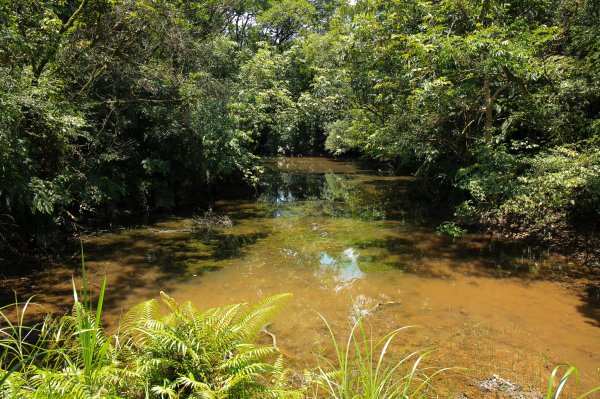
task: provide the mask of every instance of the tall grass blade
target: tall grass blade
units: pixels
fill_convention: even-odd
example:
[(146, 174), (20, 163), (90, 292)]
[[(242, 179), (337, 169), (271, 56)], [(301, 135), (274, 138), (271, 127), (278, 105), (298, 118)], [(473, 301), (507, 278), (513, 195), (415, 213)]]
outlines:
[(561, 392), (565, 385), (568, 381), (572, 373), (574, 375), (575, 379), (575, 384), (577, 384), (578, 380), (578, 370), (574, 366), (570, 366), (564, 374), (557, 388), (556, 392), (554, 396), (555, 399), (559, 398)]
[[(546, 393), (545, 399), (559, 399), (562, 391), (571, 377), (574, 376), (576, 386), (578, 382), (578, 370), (575, 366), (565, 365), (559, 365), (553, 369), (549, 379), (548, 386)], [(600, 386), (598, 386), (593, 388), (581, 395), (576, 398), (578, 399), (582, 399), (596, 392), (600, 391)], [(567, 367), (567, 370), (563, 374), (561, 378), (555, 392), (554, 390), (554, 386), (556, 382), (558, 373), (563, 367)]]
[(582, 399), (596, 392), (600, 392), (600, 386), (596, 386), (598, 387), (593, 388), (586, 392), (582, 395), (577, 398), (578, 399)]
[(87, 281), (85, 265), (84, 256), (83, 243), (80, 239), (81, 255), (82, 277), (83, 290), (82, 295), (83, 293), (83, 304), (85, 309), (89, 309), (87, 286)]
[(92, 378), (95, 370), (101, 367), (106, 350), (104, 345), (98, 352), (97, 347), (100, 331), (101, 318), (107, 279), (105, 274), (100, 290), (99, 298), (94, 315), (91, 299), (91, 293), (88, 288), (88, 283), (82, 242), (81, 241), (82, 273), (82, 302), (80, 302), (74, 278), (72, 281), (74, 298), (73, 315), (78, 330), (75, 333), (78, 337), (81, 349), (81, 355), (86, 385), (92, 387)]
[(98, 301), (97, 305), (95, 321), (95, 328), (99, 328), (101, 320), (101, 317), (102, 311), (107, 279), (105, 274), (103, 280), (101, 287)]

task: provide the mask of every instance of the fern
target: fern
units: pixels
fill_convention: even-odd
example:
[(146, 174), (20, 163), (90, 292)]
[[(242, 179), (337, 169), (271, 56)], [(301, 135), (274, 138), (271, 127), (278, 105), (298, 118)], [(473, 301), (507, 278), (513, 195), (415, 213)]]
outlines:
[(152, 397), (244, 398), (263, 397), (299, 397), (298, 392), (288, 389), (281, 357), (274, 365), (265, 361), (278, 353), (275, 347), (258, 347), (251, 343), (258, 335), (260, 331), (276, 313), (282, 304), (291, 295), (279, 295), (254, 304), (245, 303), (215, 308), (200, 312), (189, 301), (180, 306), (168, 295), (161, 292), (161, 299), (168, 309), (168, 313), (161, 316), (157, 300), (152, 300), (141, 303), (125, 314), (120, 325), (121, 339), (132, 343), (139, 355), (138, 370), (143, 374), (144, 386), (152, 387), (147, 394)]

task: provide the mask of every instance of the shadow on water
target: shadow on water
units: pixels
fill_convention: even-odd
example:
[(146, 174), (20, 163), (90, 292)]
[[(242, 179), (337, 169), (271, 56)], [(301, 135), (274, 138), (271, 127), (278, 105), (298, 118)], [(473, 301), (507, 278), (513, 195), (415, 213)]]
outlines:
[[(414, 230), (402, 237), (391, 236), (363, 241), (356, 241), (352, 244), (354, 248), (367, 251), (374, 249), (380, 250), (374, 260), (421, 277), (434, 278), (447, 278), (456, 273), (477, 277), (496, 278), (516, 278), (530, 280), (557, 280), (566, 276), (578, 276), (577, 268), (566, 268), (562, 265), (545, 261), (543, 252), (500, 241), (494, 241), (487, 237), (468, 234), (464, 239), (454, 242), (444, 237), (432, 236), (431, 232)], [(447, 267), (440, 267), (441, 263)]]
[(267, 237), (269, 233), (261, 232), (254, 233), (237, 235), (233, 234), (214, 234), (211, 240), (214, 244), (213, 249), (209, 258), (216, 260), (221, 260), (234, 258), (242, 256), (246, 248), (257, 243), (258, 241)]
[[(322, 277), (335, 279), (334, 287), (359, 279), (368, 279), (369, 274), (384, 270), (400, 271), (429, 279), (451, 279), (461, 276), (501, 279), (514, 279), (520, 281), (577, 279), (584, 277), (577, 265), (566, 259), (553, 259), (547, 252), (476, 234), (468, 234), (457, 242), (435, 234), (435, 227), (441, 222), (440, 213), (432, 204), (420, 197), (412, 179), (355, 167), (345, 161), (305, 160), (280, 160), (279, 170), (266, 173), (259, 193), (254, 201), (242, 200), (225, 200), (214, 203), (214, 211), (225, 214), (235, 221), (233, 228), (216, 230), (200, 234), (181, 231), (186, 219), (172, 217), (160, 220), (148, 227), (119, 231), (85, 240), (84, 245), (91, 278), (97, 287), (105, 270), (108, 275), (107, 307), (115, 307), (133, 295), (142, 299), (156, 296), (159, 290), (176, 290), (179, 284), (241, 263), (249, 252), (267, 262), (273, 261), (296, 265)], [(76, 254), (68, 261), (19, 278), (11, 278), (9, 285), (0, 286), (0, 300), (5, 304), (14, 300), (13, 289), (24, 299), (34, 293), (44, 292), (44, 302), (61, 309), (70, 306), (72, 297), (71, 276), (80, 276), (80, 263)], [(600, 290), (597, 284), (588, 283), (581, 297), (584, 303), (578, 310), (594, 325), (600, 327)], [(282, 252), (293, 261), (287, 262), (278, 258)]]
[(600, 283), (596, 282), (586, 284), (585, 288), (582, 293), (581, 298), (584, 303), (580, 306), (578, 310), (585, 316), (589, 319), (589, 323), (596, 327), (600, 327)]
[[(88, 279), (92, 290), (98, 294), (103, 276), (107, 275), (107, 290), (105, 298), (105, 308), (118, 309), (120, 305), (136, 291), (146, 293), (141, 295), (142, 298), (155, 296), (159, 290), (169, 291), (179, 284), (212, 272), (220, 270), (222, 261), (244, 256), (245, 250), (268, 236), (268, 232), (257, 232), (236, 234), (225, 231), (214, 231), (201, 235), (184, 232), (179, 233), (160, 233), (156, 229), (143, 228), (134, 230), (125, 230), (89, 239), (83, 241)], [(80, 287), (81, 265), (80, 255), (76, 252), (69, 260), (50, 266), (31, 275), (9, 280), (11, 285), (0, 285), (0, 305), (14, 303), (16, 294), (20, 302), (36, 294), (33, 300), (44, 304), (44, 311), (35, 315), (41, 318), (45, 312), (62, 313), (68, 312), (73, 303), (73, 288), (72, 279), (75, 279), (77, 287)]]
[(107, 237), (107, 240), (94, 240), (92, 244), (86, 247), (86, 257), (96, 262), (109, 261), (117, 258), (125, 264), (142, 264), (155, 265), (167, 274), (176, 275), (186, 270), (188, 263), (196, 261), (206, 261), (227, 259), (242, 256), (247, 247), (255, 244), (270, 235), (266, 232), (255, 232), (243, 234), (236, 234), (225, 231), (214, 231), (206, 233), (174, 232), (153, 232), (148, 229), (125, 232), (119, 235)]

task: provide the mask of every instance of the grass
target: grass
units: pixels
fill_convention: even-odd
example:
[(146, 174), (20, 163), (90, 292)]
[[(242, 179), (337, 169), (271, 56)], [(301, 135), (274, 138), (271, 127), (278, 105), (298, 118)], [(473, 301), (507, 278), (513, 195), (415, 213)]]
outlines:
[[(73, 284), (74, 307), (73, 305), (74, 319), (77, 324), (77, 329), (84, 369), (85, 380), (87, 385), (91, 387), (92, 376), (97, 366), (103, 364), (105, 359), (109, 344), (108, 340), (104, 339), (100, 327), (102, 309), (106, 284), (106, 275), (104, 276), (95, 313), (95, 318), (90, 317), (94, 314), (90, 296), (88, 292), (83, 246), (81, 247), (82, 263), (83, 302), (79, 301), (74, 279)], [(97, 343), (102, 343), (99, 347)]]
[[(58, 318), (48, 316), (41, 322), (28, 327), (25, 322), (30, 300), (22, 304), (17, 302), (2, 309), (0, 316), (0, 325), (6, 326), (0, 329), (0, 369), (3, 373), (0, 383), (0, 396), (8, 398), (51, 398), (58, 397), (81, 398), (99, 397), (116, 389), (120, 385), (119, 381), (122, 375), (120, 353), (117, 346), (111, 344), (112, 337), (106, 335), (101, 325), (102, 309), (106, 284), (106, 277), (103, 282), (95, 310), (93, 306), (85, 272), (85, 263), (82, 255), (83, 291), (79, 295), (73, 279), (73, 295), (74, 301), (71, 313)], [(13, 313), (17, 322), (10, 321)]]
[[(14, 304), (8, 305), (0, 308), (0, 320), (5, 327), (0, 328), (0, 344), (1, 354), (0, 358), (6, 371), (0, 379), (0, 388), (4, 385), (10, 376), (29, 362), (35, 358), (43, 354), (43, 352), (36, 350), (37, 345), (29, 342), (35, 338), (36, 326), (28, 327), (24, 322), (28, 307), (31, 305), (31, 298), (21, 305), (16, 299)], [(13, 322), (8, 313), (14, 308), (16, 322)]]
[(331, 327), (323, 317), (322, 318), (328, 329), (335, 352), (335, 363), (323, 358), (324, 366), (320, 365), (318, 369), (318, 376), (315, 381), (318, 386), (315, 396), (322, 396), (334, 399), (350, 399), (359, 398), (363, 399), (424, 398), (433, 388), (433, 378), (449, 368), (437, 369), (433, 370), (423, 367), (424, 360), (432, 352), (428, 351), (415, 351), (395, 361), (389, 358), (390, 354), (390, 347), (396, 336), (411, 326), (396, 329), (379, 339), (373, 337), (369, 324), (365, 322), (364, 318), (357, 316), (348, 336), (342, 345), (338, 344), (337, 339)]
[[(559, 399), (564, 387), (571, 378), (575, 378), (575, 385), (578, 381), (578, 370), (575, 366), (567, 365), (562, 365), (554, 368), (550, 376), (548, 386), (546, 393), (545, 399)], [(596, 392), (600, 391), (600, 386), (593, 388), (576, 398), (577, 399), (582, 399)], [(559, 381), (557, 378), (559, 371), (564, 368), (566, 369)]]

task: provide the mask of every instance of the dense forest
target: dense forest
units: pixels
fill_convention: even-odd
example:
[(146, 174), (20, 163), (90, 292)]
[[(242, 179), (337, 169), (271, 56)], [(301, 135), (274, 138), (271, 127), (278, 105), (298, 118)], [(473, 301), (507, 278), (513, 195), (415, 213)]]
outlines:
[(21, 254), (32, 248), (49, 249), (75, 229), (115, 221), (133, 212), (147, 212), (195, 203), (244, 183), (250, 188), (260, 174), (260, 155), (329, 154), (380, 160), (418, 176), (432, 201), (446, 202), (455, 207), (453, 222), (445, 227), (477, 226), (539, 241), (563, 239), (581, 225), (586, 232), (597, 232), (600, 213), (600, 2), (593, 0), (357, 0), (5, 0), (0, 7), (0, 249), (2, 257)]

